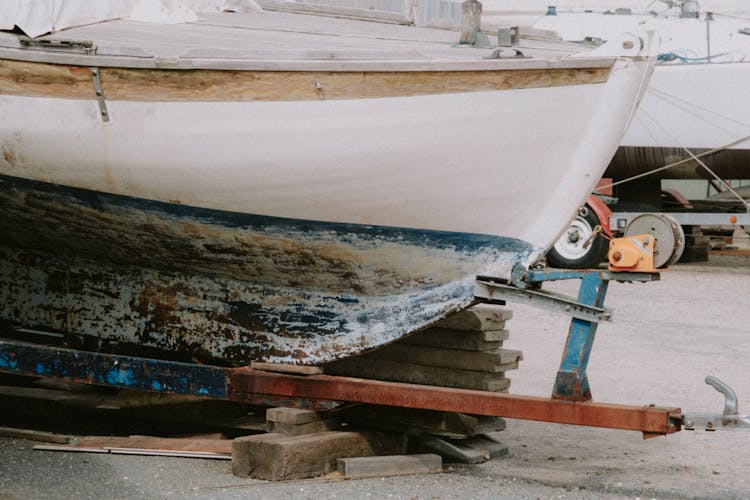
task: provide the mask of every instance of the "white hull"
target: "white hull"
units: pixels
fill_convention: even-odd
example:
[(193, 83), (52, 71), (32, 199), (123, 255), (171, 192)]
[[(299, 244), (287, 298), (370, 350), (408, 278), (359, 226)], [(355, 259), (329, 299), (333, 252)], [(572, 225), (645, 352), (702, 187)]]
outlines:
[[(388, 60), (393, 51), (378, 53), (383, 60), (350, 60), (349, 44), (365, 44), (359, 36), (340, 35), (371, 27), (317, 19), (320, 43), (338, 40), (337, 61), (320, 60), (318, 51), (303, 61), (220, 58), (167, 60), (143, 57), (119, 56), (120, 46), (100, 46), (96, 55), (17, 49), (0, 34), (0, 65), (10, 69), (0, 76), (0, 232), (8, 237), (0, 242), (0, 326), (61, 332), (70, 343), (79, 337), (115, 349), (127, 345), (240, 364), (256, 360), (319, 364), (367, 350), (405, 336), (473, 303), (477, 274), (504, 279), (536, 261), (558, 236), (605, 168), (621, 139), (653, 66), (654, 42), (629, 35), (589, 57), (544, 59), (530, 46), (531, 59), (481, 59), (492, 50), (458, 49), (442, 42), (446, 32), (428, 33), (388, 26), (388, 36), (435, 38), (433, 45), (418, 41), (421, 59)], [(280, 36), (277, 28), (236, 30), (233, 24), (230, 33), (262, 38)], [(94, 94), (94, 76), (101, 75), (107, 121)], [(229, 20), (272, 23), (272, 16), (233, 17)], [(83, 31), (99, 40), (107, 36), (106, 26)], [(294, 42), (309, 41), (307, 26)], [(277, 16), (299, 25), (300, 18)], [(201, 35), (212, 40), (212, 26)]]
[(0, 96), (0, 135), (8, 155), (0, 156), (0, 174), (147, 199), (222, 210), (303, 219), (500, 235), (521, 239), (542, 250), (550, 244), (592, 186), (619, 140), (637, 95), (647, 61), (619, 61), (608, 83), (551, 88), (347, 101), (190, 103), (109, 102), (111, 122), (101, 122), (96, 101)]

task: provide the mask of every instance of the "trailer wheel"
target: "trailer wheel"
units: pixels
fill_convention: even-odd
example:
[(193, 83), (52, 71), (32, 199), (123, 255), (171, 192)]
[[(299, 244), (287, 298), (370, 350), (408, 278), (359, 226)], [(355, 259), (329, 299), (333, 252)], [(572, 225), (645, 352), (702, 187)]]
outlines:
[(599, 224), (598, 216), (586, 205), (580, 208), (577, 216), (547, 254), (547, 260), (551, 267), (574, 269), (583, 269), (596, 267), (605, 259), (609, 246), (607, 240), (600, 235), (596, 235), (588, 247), (584, 248), (584, 243), (589, 240), (594, 232), (594, 228)]

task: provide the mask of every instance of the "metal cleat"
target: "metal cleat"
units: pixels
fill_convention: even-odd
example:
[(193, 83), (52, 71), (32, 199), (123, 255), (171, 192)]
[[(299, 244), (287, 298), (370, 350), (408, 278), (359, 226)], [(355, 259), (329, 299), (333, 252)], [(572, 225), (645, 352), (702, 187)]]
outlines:
[(695, 414), (686, 414), (683, 418), (683, 426), (685, 430), (694, 430), (697, 428), (702, 428), (708, 431), (714, 431), (719, 429), (730, 430), (750, 429), (750, 416), (746, 415), (739, 415), (738, 403), (736, 394), (732, 388), (714, 376), (707, 376), (705, 382), (713, 387), (719, 392), (725, 396), (725, 403), (722, 415), (697, 413)]

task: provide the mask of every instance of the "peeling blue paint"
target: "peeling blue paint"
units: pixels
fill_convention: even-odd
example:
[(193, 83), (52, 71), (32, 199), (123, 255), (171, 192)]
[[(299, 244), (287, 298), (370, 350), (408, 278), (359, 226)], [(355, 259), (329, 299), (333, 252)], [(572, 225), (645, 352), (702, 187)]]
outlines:
[(134, 374), (132, 370), (128, 369), (121, 369), (115, 368), (107, 373), (105, 379), (109, 384), (114, 385), (122, 386), (131, 387), (135, 385)]
[(8, 369), (12, 371), (17, 368), (17, 360), (13, 359), (8, 353), (0, 353), (0, 369)]
[(0, 285), (19, 299), (13, 305), (0, 304), (0, 319), (15, 325), (79, 335), (101, 341), (182, 353), (184, 359), (219, 359), (238, 365), (264, 361), (317, 364), (356, 354), (392, 341), (427, 326), (472, 302), (476, 274), (488, 274), (501, 278), (517, 264), (530, 258), (536, 250), (521, 240), (492, 235), (290, 219), (215, 210), (133, 198), (0, 176), (0, 234), (9, 235), (0, 242)]
[(0, 340), (0, 371), (22, 375), (38, 376), (42, 372), (45, 376), (73, 380), (84, 380), (94, 384), (106, 385), (144, 391), (206, 396), (214, 398), (226, 399), (228, 394), (226, 369), (218, 367), (160, 360), (72, 350), (29, 344), (17, 341)]

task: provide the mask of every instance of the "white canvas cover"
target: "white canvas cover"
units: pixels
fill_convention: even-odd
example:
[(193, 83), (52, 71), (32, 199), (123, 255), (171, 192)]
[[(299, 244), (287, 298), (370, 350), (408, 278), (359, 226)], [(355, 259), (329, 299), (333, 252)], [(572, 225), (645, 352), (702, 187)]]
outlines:
[(207, 12), (260, 10), (254, 0), (78, 0), (0, 0), (0, 30), (10, 30), (17, 27), (30, 37), (34, 37), (71, 27), (120, 18), (149, 22), (176, 23), (195, 21), (199, 12)]

